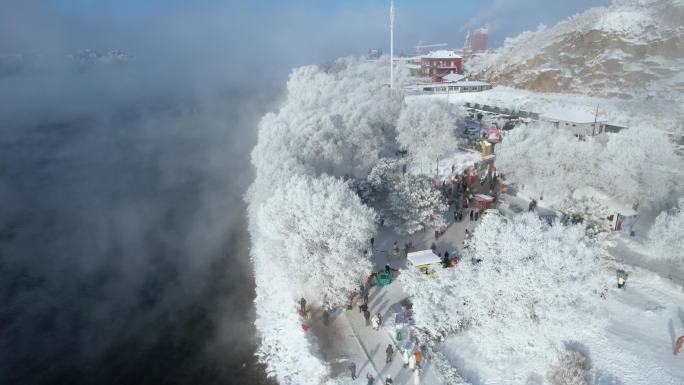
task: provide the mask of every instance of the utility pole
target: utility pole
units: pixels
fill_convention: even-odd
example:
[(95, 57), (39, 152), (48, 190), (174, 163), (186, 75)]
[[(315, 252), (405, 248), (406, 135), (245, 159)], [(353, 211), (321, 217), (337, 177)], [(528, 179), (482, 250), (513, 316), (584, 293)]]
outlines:
[(393, 89), (393, 57), (394, 43), (393, 45), (394, 18), (395, 14), (394, 1), (390, 0), (390, 89)]
[(592, 130), (592, 136), (596, 135), (595, 134), (596, 127), (597, 123), (597, 119), (598, 115), (599, 105), (597, 104), (595, 115), (595, 119)]

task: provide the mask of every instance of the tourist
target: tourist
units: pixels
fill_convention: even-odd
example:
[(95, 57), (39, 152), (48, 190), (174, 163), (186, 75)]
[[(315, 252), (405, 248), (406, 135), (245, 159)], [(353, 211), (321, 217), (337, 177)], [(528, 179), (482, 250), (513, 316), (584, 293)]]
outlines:
[(391, 344), (389, 344), (386, 350), (386, 363), (391, 363), (392, 357), (392, 356), (394, 352), (393, 348)]
[(363, 312), (366, 324), (366, 326), (370, 326), (370, 320), (371, 316), (369, 311), (368, 310), (366, 305), (366, 309)]
[(373, 385), (375, 380), (375, 379), (369, 371), (366, 376), (368, 383), (367, 381), (367, 385)]
[(377, 331), (378, 329), (379, 331), (379, 319), (377, 315), (374, 315), (372, 318), (371, 323), (372, 321), (372, 328)]
[(411, 370), (415, 370), (416, 361), (414, 353), (409, 355), (409, 359), (408, 368)]
[(420, 368), (421, 366), (421, 355), (420, 348), (416, 348), (415, 355), (416, 367)]
[(329, 324), (329, 319), (330, 315), (328, 310), (327, 307), (324, 310), (322, 315), (324, 324), (326, 326), (330, 325)]
[(302, 297), (300, 300), (300, 311), (301, 315), (304, 315), (306, 310), (306, 300)]
[(351, 364), (349, 366), (350, 371), (352, 380), (355, 380), (356, 378), (356, 366), (354, 362), (351, 362)]
[(403, 366), (405, 368), (407, 368), (409, 365), (409, 356), (408, 349), (404, 349), (402, 354)]

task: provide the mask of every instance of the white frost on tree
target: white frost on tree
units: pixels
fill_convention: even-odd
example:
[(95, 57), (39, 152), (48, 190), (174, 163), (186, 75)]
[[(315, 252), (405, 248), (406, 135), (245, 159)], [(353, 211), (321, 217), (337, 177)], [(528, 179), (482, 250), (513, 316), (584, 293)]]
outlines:
[(347, 290), (356, 288), (371, 271), (369, 256), (364, 253), (375, 230), (375, 215), (373, 210), (363, 205), (357, 195), (352, 192), (346, 183), (327, 175), (319, 178), (295, 177), (286, 184), (275, 189), (273, 195), (261, 208), (258, 219), (264, 239), (270, 246), (270, 262), (289, 272), (291, 287), (309, 300), (338, 306), (344, 302)]
[(514, 180), (544, 192), (545, 199), (571, 203), (578, 198), (572, 195), (579, 189), (587, 187), (597, 190), (627, 205), (651, 206), (661, 204), (682, 186), (682, 178), (677, 176), (679, 171), (671, 168), (681, 160), (665, 133), (647, 128), (632, 128), (603, 137), (578, 139), (568, 131), (543, 123), (539, 123), (513, 130), (505, 139), (497, 151), (497, 164), (499, 169)]
[[(255, 273), (256, 295), (255, 301), (256, 315), (255, 324), (260, 341), (256, 354), (261, 362), (266, 363), (266, 374), (277, 379), (280, 384), (295, 385), (320, 385), (329, 371), (329, 367), (317, 351), (316, 344), (300, 326), (301, 321), (296, 312), (296, 300), (292, 297), (296, 294), (289, 290), (290, 284), (289, 270), (284, 270), (278, 263), (273, 263), (267, 258), (253, 258)], [(272, 251), (267, 243), (262, 242), (260, 238), (252, 245), (252, 255), (271, 255)]]
[(533, 214), (522, 214), (509, 221), (494, 215), (484, 216), (472, 240), (470, 251), (456, 268), (440, 270), (437, 279), (423, 280), (415, 273), (402, 273), (401, 278), (413, 302), (416, 326), (433, 336), (450, 337), (459, 334), (473, 340), (482, 355), (492, 362), (538, 361), (540, 372), (548, 362), (548, 346), (558, 346), (561, 341), (580, 338), (593, 327), (601, 327), (601, 303), (608, 277), (604, 277), (599, 266), (599, 247), (586, 240), (583, 227), (577, 226), (548, 225)]
[(394, 180), (402, 175), (402, 170), (406, 163), (404, 159), (385, 158), (381, 158), (372, 168), (366, 179), (355, 180), (354, 185), (358, 194), (365, 203), (373, 203), (386, 200), (387, 195), (394, 185)]
[(390, 192), (389, 201), (390, 222), (398, 233), (407, 234), (412, 234), (430, 225), (441, 225), (444, 221), (443, 214), (449, 209), (441, 193), (434, 187), (429, 179), (423, 177), (406, 174), (396, 186), (394, 186)]
[(580, 352), (565, 349), (559, 351), (556, 361), (547, 372), (547, 378), (552, 385), (589, 385), (588, 381), (591, 364), (588, 358)]
[[(346, 288), (354, 287), (370, 270), (370, 262), (362, 253), (374, 231), (374, 215), (339, 177), (347, 175), (363, 180), (379, 158), (394, 154), (396, 150), (396, 121), (403, 106), (401, 90), (388, 90), (386, 67), (383, 63), (341, 58), (325, 68), (311, 66), (294, 69), (287, 84), (286, 98), (278, 111), (264, 116), (258, 127), (258, 142), (252, 153), (252, 162), (256, 171), (255, 179), (247, 194), (249, 225), (252, 247), (250, 255), (253, 263), (256, 286), (256, 327), (261, 339), (257, 354), (269, 373), (283, 385), (315, 385), (345, 382), (329, 380), (329, 368), (319, 353), (315, 338), (301, 329), (296, 303), (302, 295), (315, 306), (324, 301), (334, 304), (340, 302)], [(398, 81), (407, 74), (398, 70)]]
[(652, 207), (661, 205), (663, 202), (670, 201), (672, 194), (682, 188), (683, 177), (680, 168), (676, 166), (682, 162), (682, 158), (676, 153), (676, 147), (666, 133), (646, 127), (634, 127), (615, 134), (609, 134), (609, 139), (605, 146), (597, 156), (600, 162), (602, 190), (606, 192), (612, 192), (621, 201), (628, 204), (636, 203), (640, 206)]
[(648, 234), (648, 245), (651, 249), (652, 253), (656, 258), (671, 261), (680, 268), (684, 270), (684, 196), (678, 200), (678, 206), (673, 208), (670, 212), (662, 212), (656, 219), (654, 224)]
[(403, 96), (399, 90), (390, 90), (386, 85), (386, 68), (378, 63), (347, 58), (338, 60), (326, 69), (315, 66), (302, 67), (293, 70), (287, 83), (287, 98), (277, 113), (267, 115), (260, 124), (258, 143), (254, 152), (266, 156), (265, 161), (269, 161), (268, 156), (276, 151), (311, 167), (318, 173), (340, 176), (348, 174), (363, 178), (379, 158), (395, 151), (395, 125), (401, 109)]
[(426, 162), (434, 164), (438, 158), (442, 157), (448, 152), (454, 152), (457, 148), (458, 143), (456, 139), (455, 134), (457, 116), (450, 105), (446, 105), (432, 101), (428, 102), (419, 102), (408, 104), (401, 113), (397, 125), (397, 141), (403, 149), (407, 150), (414, 159), (419, 162)]

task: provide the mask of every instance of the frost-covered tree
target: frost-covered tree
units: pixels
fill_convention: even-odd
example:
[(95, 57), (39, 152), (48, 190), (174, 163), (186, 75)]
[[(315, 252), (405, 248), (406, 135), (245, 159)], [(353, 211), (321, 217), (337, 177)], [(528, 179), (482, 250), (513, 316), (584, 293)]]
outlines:
[(582, 338), (585, 332), (602, 325), (600, 307), (605, 288), (604, 283), (609, 278), (601, 273), (598, 260), (599, 248), (585, 239), (584, 230), (579, 226), (548, 225), (533, 214), (526, 213), (511, 220), (491, 215), (485, 216), (475, 232), (470, 249), (456, 268), (441, 269), (436, 279), (421, 280), (419, 274), (404, 272), (400, 278), (413, 302), (416, 326), (434, 336), (448, 337), (458, 332), (474, 341), (474, 345), (481, 348), (481, 354), (493, 362), (512, 362), (518, 360), (529, 360), (548, 364), (548, 346), (558, 346), (563, 340)]
[(516, 129), (510, 132), (499, 146), (496, 163), (499, 169), (514, 180), (539, 190), (543, 190), (545, 195), (556, 198), (560, 201), (569, 200), (576, 189), (594, 181), (598, 169), (595, 155), (595, 144), (591, 141), (581, 141), (565, 130), (559, 130), (550, 125), (539, 123)]
[(287, 98), (277, 113), (267, 115), (259, 125), (259, 140), (254, 152), (262, 155), (256, 160), (270, 161), (269, 155), (278, 152), (294, 159), (312, 168), (318, 173), (326, 173), (338, 176), (349, 174), (363, 178), (379, 158), (395, 151), (395, 125), (403, 104), (401, 91), (389, 89), (386, 85), (386, 67), (377, 62), (363, 61), (349, 58), (338, 60), (326, 69), (315, 66), (300, 67), (291, 72), (287, 85)]
[(677, 155), (675, 146), (666, 133), (646, 127), (635, 127), (613, 134), (609, 134), (607, 143), (599, 154), (600, 178), (598, 182), (604, 182), (601, 186), (603, 191), (613, 193), (618, 199), (627, 204), (637, 204), (648, 207), (657, 206), (670, 199), (670, 195), (682, 188), (682, 175), (676, 165), (682, 161), (681, 157)]
[[(278, 259), (271, 260), (267, 258), (253, 258), (256, 288), (256, 296), (255, 300), (256, 316), (255, 325), (259, 335), (260, 343), (256, 353), (260, 361), (266, 364), (266, 371), (268, 375), (277, 378), (279, 384), (296, 385), (320, 385), (330, 369), (320, 355), (316, 354), (317, 350), (315, 343), (300, 326), (301, 320), (296, 312), (297, 304), (293, 297), (297, 295), (296, 291), (291, 289), (291, 284), (290, 270), (280, 264)], [(260, 237), (252, 245), (252, 254), (259, 256), (270, 256), (274, 254), (270, 244)]]
[(389, 201), (390, 222), (398, 233), (407, 234), (412, 234), (430, 225), (438, 225), (444, 223), (443, 213), (447, 211), (448, 207), (443, 197), (439, 191), (433, 187), (430, 179), (423, 177), (406, 174), (399, 183), (394, 186), (390, 192)]
[(271, 249), (269, 258), (272, 263), (288, 272), (291, 285), (298, 296), (305, 295), (310, 301), (316, 300), (335, 305), (343, 303), (346, 291), (355, 287), (369, 274), (371, 267), (369, 256), (364, 253), (375, 229), (375, 215), (373, 210), (363, 205), (346, 183), (332, 177), (323, 176), (318, 178), (295, 177), (289, 182), (274, 189), (273, 194), (261, 208), (258, 220), (265, 240)]
[(682, 178), (670, 166), (681, 161), (674, 146), (663, 132), (645, 128), (632, 128), (603, 137), (578, 139), (568, 131), (556, 128), (544, 123), (540, 123), (512, 131), (500, 146), (497, 155), (497, 164), (499, 169), (516, 181), (544, 192), (544, 196), (553, 200), (565, 202), (569, 207), (577, 198), (574, 192), (587, 187), (612, 197), (626, 205), (638, 204), (643, 207), (661, 204), (682, 186)]
[(402, 175), (402, 169), (406, 163), (404, 159), (385, 158), (381, 158), (372, 168), (368, 176), (364, 179), (354, 181), (354, 187), (364, 203), (373, 203), (386, 198), (388, 193), (394, 185), (394, 179)]
[(684, 269), (684, 197), (679, 199), (678, 206), (673, 208), (670, 212), (662, 212), (656, 219), (654, 224), (648, 234), (648, 244), (652, 251), (652, 255), (657, 258), (671, 261), (682, 269)]
[(547, 372), (547, 378), (552, 385), (589, 385), (588, 379), (591, 366), (589, 359), (585, 355), (580, 352), (563, 349), (558, 352), (557, 360), (550, 368)]
[(403, 149), (407, 150), (414, 159), (419, 162), (435, 162), (446, 153), (457, 149), (457, 141), (455, 135), (456, 121), (457, 117), (451, 106), (431, 101), (427, 102), (416, 102), (409, 104), (402, 111), (397, 124), (397, 141)]

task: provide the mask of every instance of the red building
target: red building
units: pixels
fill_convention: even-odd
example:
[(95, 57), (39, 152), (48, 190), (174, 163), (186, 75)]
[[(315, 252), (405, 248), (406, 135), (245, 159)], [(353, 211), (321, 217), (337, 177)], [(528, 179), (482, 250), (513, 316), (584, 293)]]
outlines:
[(465, 40), (464, 47), (464, 56), (467, 58), (474, 54), (482, 53), (487, 51), (488, 45), (488, 27), (480, 28), (472, 33), (468, 33)]
[(484, 27), (477, 30), (472, 34), (471, 39), (471, 45), (473, 52), (478, 53), (487, 51), (488, 45), (488, 28)]
[(455, 73), (460, 74), (462, 73), (462, 57), (451, 51), (441, 50), (439, 51), (433, 51), (421, 57), (420, 64), (420, 69), (418, 72), (418, 76), (432, 78), (432, 82), (442, 82), (442, 78), (446, 75)]

